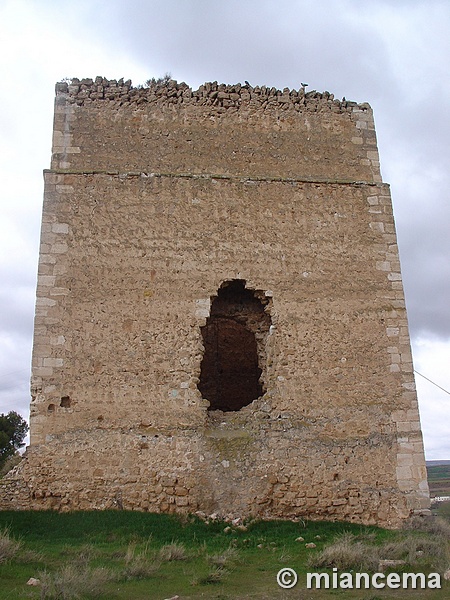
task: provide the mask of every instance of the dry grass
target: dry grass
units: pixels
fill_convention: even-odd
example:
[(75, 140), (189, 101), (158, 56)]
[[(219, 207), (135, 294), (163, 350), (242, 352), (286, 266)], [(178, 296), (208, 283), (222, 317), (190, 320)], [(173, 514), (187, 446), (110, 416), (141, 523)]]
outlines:
[(81, 548), (76, 551), (75, 557), (73, 561), (74, 565), (81, 567), (87, 567), (93, 559), (94, 559), (98, 556), (98, 552), (95, 549), (92, 544), (84, 544)]
[(81, 568), (77, 565), (70, 564), (63, 567), (58, 571), (54, 573), (43, 572), (38, 574), (41, 584), (41, 600), (77, 600), (88, 597), (95, 598), (104, 593), (104, 586), (115, 578), (113, 574), (106, 569), (98, 568)]
[(378, 547), (359, 539), (355, 535), (348, 533), (343, 533), (335, 538), (334, 542), (330, 545), (325, 547), (322, 551), (312, 556), (308, 561), (308, 566), (318, 568), (332, 568), (336, 567), (339, 570), (346, 570), (353, 569), (360, 572), (373, 571), (377, 570), (380, 558), (380, 550)]
[(426, 562), (435, 564), (440, 563), (445, 563), (445, 547), (440, 540), (422, 536), (413, 536), (409, 535), (403, 537), (397, 541), (384, 544), (381, 548), (382, 558), (393, 560), (404, 560), (409, 566), (414, 567), (422, 565)]
[(129, 544), (125, 557), (126, 566), (122, 573), (122, 578), (130, 580), (131, 579), (142, 579), (153, 576), (160, 569), (160, 561), (156, 560), (155, 556), (149, 549), (148, 541), (141, 550), (137, 552), (136, 544)]
[(440, 517), (432, 516), (417, 516), (410, 519), (406, 522), (405, 527), (406, 530), (415, 530), (439, 536), (450, 540), (450, 522)]
[(212, 555), (207, 557), (208, 562), (213, 566), (219, 569), (231, 568), (237, 564), (239, 560), (239, 554), (236, 548), (230, 546), (223, 552), (219, 554)]
[(205, 585), (221, 583), (227, 575), (229, 575), (232, 570), (239, 561), (239, 554), (235, 547), (231, 546), (219, 554), (210, 555), (206, 557), (209, 564), (210, 564), (211, 568), (206, 576), (196, 579), (192, 583), (192, 585), (199, 585), (197, 584)]
[(373, 572), (378, 570), (380, 560), (403, 561), (405, 568), (412, 568), (423, 570), (443, 571), (448, 567), (450, 556), (450, 525), (442, 519), (420, 517), (418, 520), (410, 520), (408, 528), (399, 533), (395, 539), (377, 545), (374, 538), (369, 536), (356, 536), (347, 532), (337, 536), (332, 543), (309, 559), (308, 566), (318, 568), (336, 568), (340, 570), (353, 570), (361, 572)]
[(228, 570), (222, 567), (217, 567), (211, 570), (210, 570), (208, 574), (204, 577), (197, 582), (203, 585), (214, 584), (221, 583), (225, 577), (229, 574)]
[(10, 536), (9, 530), (6, 528), (0, 531), (0, 564), (7, 562), (13, 558), (18, 552), (21, 546), (21, 543)]
[(188, 559), (187, 554), (184, 545), (176, 543), (166, 544), (167, 545), (162, 546), (158, 554), (159, 559), (164, 562), (175, 561), (182, 561)]

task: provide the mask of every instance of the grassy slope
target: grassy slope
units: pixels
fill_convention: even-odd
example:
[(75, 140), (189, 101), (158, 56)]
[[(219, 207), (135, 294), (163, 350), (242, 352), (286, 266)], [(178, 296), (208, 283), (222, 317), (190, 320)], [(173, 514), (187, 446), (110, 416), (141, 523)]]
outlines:
[[(66, 564), (73, 564), (81, 572), (84, 567), (105, 567), (121, 575), (118, 580), (104, 583), (102, 599), (162, 600), (178, 594), (181, 600), (202, 598), (224, 600), (242, 598), (273, 599), (327, 598), (343, 594), (348, 598), (363, 600), (375, 600), (379, 598), (413, 598), (441, 600), (450, 596), (449, 586), (442, 590), (403, 591), (399, 590), (305, 590), (306, 562), (310, 555), (317, 552), (338, 534), (347, 531), (358, 535), (371, 533), (379, 543), (398, 537), (397, 533), (375, 528), (369, 528), (343, 523), (325, 523), (259, 522), (249, 525), (247, 532), (236, 529), (227, 533), (224, 523), (206, 524), (194, 518), (184, 523), (172, 516), (115, 511), (58, 514), (51, 512), (0, 512), (0, 531), (8, 527), (12, 537), (23, 540), (21, 551), (10, 561), (0, 565), (0, 600), (16, 600), (21, 598), (40, 599), (41, 590), (24, 585), (29, 577), (37, 577), (41, 571), (55, 572)], [(141, 554), (157, 567), (156, 571), (141, 579), (123, 577), (131, 549), (137, 555)], [(284, 566), (294, 567), (299, 573), (299, 583), (294, 590), (281, 590), (276, 583), (276, 573)], [(173, 542), (182, 544), (186, 551), (186, 559), (178, 561), (160, 560), (158, 553), (162, 547)], [(226, 562), (225, 571), (217, 568), (218, 560), (232, 546), (236, 558)], [(306, 542), (314, 542), (318, 548), (308, 550), (305, 546)], [(304, 542), (295, 541), (298, 536), (303, 536)]]

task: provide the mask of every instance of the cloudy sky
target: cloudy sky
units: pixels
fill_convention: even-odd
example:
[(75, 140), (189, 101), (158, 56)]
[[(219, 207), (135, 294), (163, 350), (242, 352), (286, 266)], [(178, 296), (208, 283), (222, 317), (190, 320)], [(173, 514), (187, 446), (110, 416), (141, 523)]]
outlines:
[[(30, 361), (43, 186), (42, 170), (50, 165), (54, 83), (67, 77), (131, 78), (136, 85), (169, 72), (195, 89), (205, 81), (235, 83), (247, 80), (254, 85), (299, 88), (301, 81), (309, 83), (308, 90), (328, 91), (351, 100), (370, 103), (374, 110), (384, 180), (391, 185), (416, 371), (450, 391), (450, 143), (450, 1), (439, 0), (76, 0), (0, 0), (0, 278), (0, 413), (15, 410), (28, 418)], [(450, 395), (417, 374), (416, 378), (427, 459), (450, 459)]]

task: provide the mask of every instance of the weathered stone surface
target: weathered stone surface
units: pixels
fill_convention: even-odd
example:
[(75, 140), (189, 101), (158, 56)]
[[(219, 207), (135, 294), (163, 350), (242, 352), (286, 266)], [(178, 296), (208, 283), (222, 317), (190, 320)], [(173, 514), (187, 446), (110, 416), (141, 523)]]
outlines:
[[(172, 81), (136, 90), (131, 82), (79, 79), (56, 87), (54, 147), (51, 170), (45, 172), (45, 191), (34, 341), (31, 416), (31, 444), (20, 467), (0, 482), (0, 508), (72, 509), (111, 508), (174, 512), (200, 512), (233, 518), (249, 516), (341, 519), (395, 527), (412, 512), (427, 508), (429, 500), (406, 317), (389, 189), (381, 180), (370, 105), (336, 101), (330, 94), (208, 83), (196, 91)], [(260, 308), (243, 314), (236, 300), (232, 312), (218, 311), (217, 319), (232, 319), (252, 333), (258, 365), (247, 367), (261, 379), (251, 385), (262, 395), (238, 406), (221, 398), (225, 412), (211, 409), (199, 390), (205, 349), (202, 335), (221, 287), (243, 285)], [(225, 364), (230, 375), (244, 348), (216, 343), (227, 358), (207, 366), (207, 390), (217, 365)], [(239, 326), (219, 327), (220, 335), (239, 334)]]

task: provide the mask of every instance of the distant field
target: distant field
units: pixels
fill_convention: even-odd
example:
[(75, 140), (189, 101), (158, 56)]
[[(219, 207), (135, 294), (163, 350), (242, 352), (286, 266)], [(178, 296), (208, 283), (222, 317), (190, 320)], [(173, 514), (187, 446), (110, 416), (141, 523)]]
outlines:
[(428, 481), (430, 490), (431, 497), (440, 496), (445, 496), (450, 495), (450, 464), (437, 465), (427, 466)]

